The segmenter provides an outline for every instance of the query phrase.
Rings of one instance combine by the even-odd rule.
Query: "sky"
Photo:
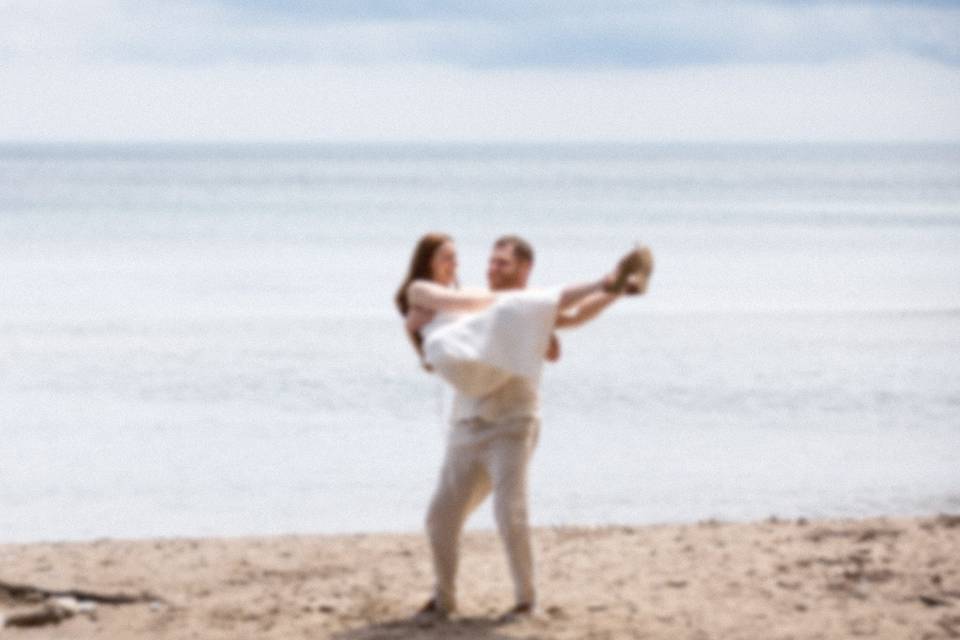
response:
[[[0,142],[276,141],[281,142],[575,142],[960,141],[960,2],[829,1],[631,2],[620,0],[431,0],[330,0],[0,0]]]

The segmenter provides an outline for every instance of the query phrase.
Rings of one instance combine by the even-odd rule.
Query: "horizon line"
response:
[[[299,140],[278,138],[246,139],[231,138],[227,139],[104,139],[100,140],[68,139],[0,139],[0,146],[101,146],[105,147],[142,146],[413,146],[433,147],[448,146],[498,147],[509,146],[683,146],[831,146],[835,145],[866,146],[906,145],[929,146],[939,145],[943,146],[960,145],[960,139],[898,138],[854,139],[833,138],[811,139],[758,138],[730,139],[687,138],[681,139],[622,139],[614,140],[601,138],[589,139],[448,139],[377,139],[371,138],[341,139],[307,139]]]

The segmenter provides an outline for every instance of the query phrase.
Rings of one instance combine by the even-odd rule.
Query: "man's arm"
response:
[[[587,297],[579,304],[575,307],[562,312],[558,317],[555,326],[558,329],[563,329],[577,327],[587,323],[598,315],[611,304],[619,298],[619,294],[615,294],[606,292],[597,292]]]

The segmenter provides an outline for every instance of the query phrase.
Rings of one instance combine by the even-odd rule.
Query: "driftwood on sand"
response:
[[[79,614],[94,616],[97,605],[124,605],[140,603],[155,603],[162,602],[161,598],[146,592],[138,594],[118,593],[103,593],[74,589],[55,590],[42,588],[32,585],[10,583],[0,580],[0,601],[17,606],[18,610],[5,614],[0,611],[0,627],[29,627],[55,624]]]

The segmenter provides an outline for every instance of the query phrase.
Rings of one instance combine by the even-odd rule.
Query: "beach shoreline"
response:
[[[89,541],[0,545],[0,606],[8,622],[0,634],[10,638],[270,638],[326,638],[346,640],[381,638],[857,638],[960,638],[960,515],[834,520],[768,520],[749,523],[706,522],[664,525],[536,528],[534,536],[541,604],[535,617],[506,622],[497,620],[510,606],[512,590],[499,541],[491,531],[471,531],[465,534],[459,584],[460,612],[447,622],[412,621],[411,616],[428,597],[433,573],[425,536],[418,534],[297,535],[271,537]],[[55,623],[19,626],[30,614],[54,602],[75,608]],[[59,600],[10,586],[75,593]],[[106,601],[86,604],[84,597],[106,596]]]

